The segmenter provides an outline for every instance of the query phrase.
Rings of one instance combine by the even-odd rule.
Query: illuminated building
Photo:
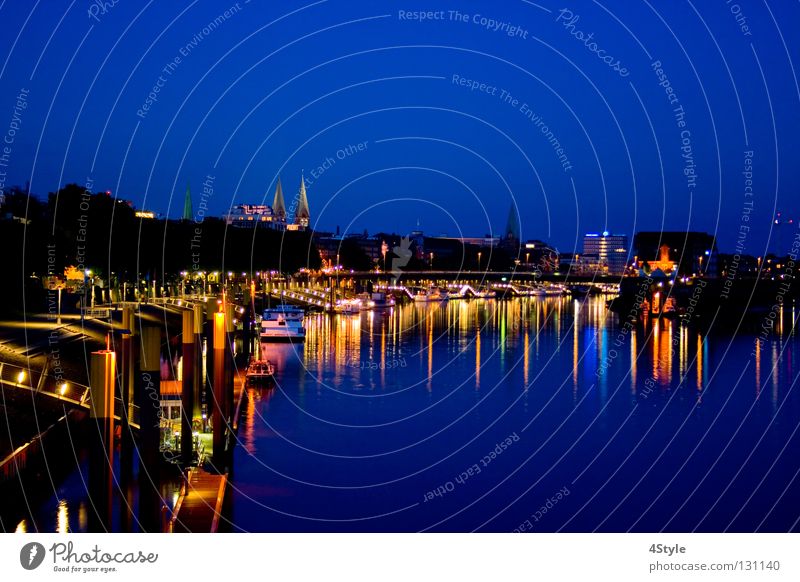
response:
[[[255,227],[260,224],[261,226],[280,230],[298,231],[307,229],[309,225],[310,215],[304,180],[301,178],[301,184],[297,199],[297,207],[294,213],[293,221],[289,222],[284,199],[280,177],[277,182],[274,198],[273,205],[261,204],[241,204],[233,206],[224,217],[228,225],[240,227]]]
[[[606,273],[610,275],[623,275],[628,262],[628,240],[626,235],[618,235],[604,232],[600,234],[591,233],[584,236],[582,261],[587,269],[591,271]]]
[[[527,268],[537,267],[544,271],[554,271],[559,269],[559,253],[555,248],[543,241],[534,239],[525,242],[520,250],[520,259]]]
[[[675,231],[653,231],[649,232],[640,232],[635,235],[633,245],[633,253],[638,267],[646,272],[654,271],[658,268],[666,274],[689,276],[700,274],[707,276],[717,276],[718,272],[717,259],[718,253],[715,238],[712,234],[691,231],[687,232]]]

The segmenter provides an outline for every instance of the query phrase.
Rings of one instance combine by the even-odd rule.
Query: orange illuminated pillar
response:
[[[225,406],[223,409],[226,420],[232,424],[232,417],[234,413],[233,373],[234,367],[234,339],[235,335],[234,316],[234,306],[230,303],[225,303],[224,309],[225,315],[225,335],[226,339],[225,350],[225,362],[224,366],[225,370],[224,382]]]
[[[203,351],[202,338],[204,319],[204,307],[199,304],[194,304],[194,331],[195,357],[195,375],[193,405],[192,416],[193,420],[200,420],[202,413],[201,387],[203,384]]]
[[[133,306],[123,305],[122,310],[122,326],[119,365],[119,380],[118,385],[121,407],[119,412],[121,432],[120,453],[120,480],[126,497],[132,499],[135,488],[133,484],[134,434],[131,426],[133,411],[133,404],[136,363],[135,357],[136,351],[135,337],[137,324]],[[120,507],[121,531],[131,531],[133,520],[133,515],[132,511],[133,503],[129,502]]]
[[[213,414],[213,380],[214,376],[213,367],[214,314],[218,311],[217,298],[208,298],[204,307],[206,316],[205,329],[205,346],[206,350],[205,361],[205,373],[203,387],[204,400],[206,407],[206,414],[209,419]]]
[[[213,393],[211,405],[212,411],[213,451],[214,465],[221,470],[224,466],[225,438],[224,440],[226,419],[225,410],[227,398],[225,392],[225,363],[226,339],[225,312],[215,312],[213,320],[213,379],[212,383]]]
[[[97,430],[92,439],[93,458],[89,464],[90,470],[89,480],[92,503],[95,509],[92,516],[90,530],[94,532],[109,531],[111,524],[111,513],[114,446],[114,411],[116,376],[116,353],[109,349],[91,353],[90,374],[90,391],[91,399],[90,416]]]
[[[120,420],[122,435],[121,450],[123,461],[129,458],[133,443],[132,434],[129,424],[131,419],[133,398],[135,369],[134,352],[134,340],[136,323],[133,306],[124,306],[122,310],[122,321],[120,369],[119,396],[123,407],[120,413]]]
[[[194,406],[196,357],[195,344],[194,310],[184,310],[182,314],[182,378],[181,401],[182,408],[181,419],[181,458],[184,466],[188,466],[192,463],[193,451],[193,432],[192,425]]]

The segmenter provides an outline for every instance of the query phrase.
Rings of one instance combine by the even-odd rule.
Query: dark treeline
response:
[[[138,218],[129,204],[104,193],[90,194],[82,186],[71,184],[49,195],[46,203],[18,188],[7,189],[0,213],[0,242],[5,251],[4,264],[6,273],[21,279],[50,274],[61,276],[68,265],[90,270],[107,280],[129,281],[141,278],[174,276],[183,271],[252,271],[272,269],[291,274],[304,267],[314,269],[319,267],[320,259],[309,232],[285,232],[262,228],[227,228],[223,219],[209,217],[195,221]]]

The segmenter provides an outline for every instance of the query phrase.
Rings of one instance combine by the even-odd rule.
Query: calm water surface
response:
[[[307,319],[308,338],[304,345],[265,345],[265,355],[278,364],[274,389],[252,389],[235,452],[231,529],[249,531],[509,531],[520,529],[535,531],[797,531],[800,512],[797,365],[797,339],[791,330],[781,330],[760,346],[752,334],[702,335],[670,320],[649,321],[627,334],[602,299],[524,298],[407,305],[385,314],[315,315]]]

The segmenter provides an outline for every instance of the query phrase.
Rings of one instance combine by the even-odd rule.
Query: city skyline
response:
[[[149,209],[137,208],[132,200],[118,200],[132,206],[136,212],[137,217],[142,219],[183,220],[203,221],[207,218],[218,218],[233,226],[254,226],[253,222],[246,222],[248,216],[267,215],[255,220],[264,227],[279,228],[298,229],[297,210],[301,213],[305,222],[301,230],[308,228],[317,232],[332,233],[337,237],[362,237],[364,233],[398,235],[422,233],[430,237],[452,238],[472,242],[482,238],[486,241],[496,238],[495,244],[507,235],[508,225],[493,232],[477,233],[463,233],[455,238],[446,232],[425,232],[419,223],[414,229],[405,233],[378,225],[364,225],[364,229],[354,228],[349,232],[342,232],[339,225],[319,225],[314,229],[313,213],[309,214],[310,204],[304,189],[308,187],[307,181],[301,176],[304,188],[300,188],[286,211],[280,176],[276,182],[272,205],[267,203],[266,197],[257,204],[239,203],[233,205],[220,215],[211,215],[205,206],[199,214],[193,211],[196,198],[191,192],[190,183],[186,187],[183,205],[183,213],[180,218],[164,216]],[[783,256],[789,252],[789,245],[795,233],[785,232],[786,226],[791,229],[800,224],[799,220],[784,216],[782,212],[778,211],[773,222],[776,231],[767,250],[761,255],[744,253],[752,258],[770,255]],[[633,242],[637,233],[650,231],[646,228],[632,233],[611,232],[590,229],[576,240],[573,247],[560,249],[563,254],[596,254],[596,250],[586,251],[587,237],[623,237],[627,242],[625,247],[629,252],[634,250]],[[717,241],[715,252],[741,254],[742,249],[739,244],[720,248]],[[520,233],[515,239],[522,243],[529,241],[548,241],[540,236],[525,236]],[[96,191],[86,190],[94,194],[107,194],[117,199],[111,191],[100,188]],[[283,206],[282,213],[275,213],[276,203],[280,199]],[[506,220],[515,215],[515,207],[511,206]],[[0,214],[3,213],[3,195],[0,193]],[[46,203],[46,199],[31,193],[31,195]],[[191,217],[187,216],[187,208],[191,213]],[[201,195],[201,200],[205,202],[205,196]]]
[[[218,189],[207,205],[218,216],[233,204],[269,199],[279,175],[307,175],[309,194],[320,224],[355,230],[394,219],[396,231],[411,232],[419,219],[426,232],[499,232],[510,204],[518,206],[523,238],[543,237],[566,249],[590,231],[693,230],[713,233],[726,248],[735,246],[739,205],[721,202],[740,197],[748,178],[761,199],[754,207],[748,246],[761,256],[775,238],[771,228],[775,208],[797,218],[800,178],[781,153],[799,149],[800,123],[788,104],[799,91],[789,68],[800,57],[780,44],[745,36],[735,19],[712,18],[711,7],[700,7],[692,19],[682,19],[677,7],[619,6],[617,23],[597,6],[562,12],[519,2],[503,8],[505,29],[493,31],[480,23],[491,16],[444,9],[439,20],[418,21],[379,6],[369,11],[324,3],[256,13],[248,2],[224,7],[198,5],[192,19],[180,18],[180,9],[161,4],[140,11],[123,3],[88,19],[73,10],[57,28],[51,43],[64,49],[38,58],[36,30],[24,28],[27,10],[18,4],[4,7],[5,22],[21,31],[17,44],[4,40],[10,56],[1,72],[8,91],[0,99],[0,110],[16,115],[18,128],[4,166],[4,187],[30,182],[33,192],[50,192],[69,182],[85,183],[87,177],[137,205],[173,217],[180,216],[184,184],[213,174]],[[681,44],[630,36],[623,25],[688,32],[708,24],[715,40],[684,39]],[[608,54],[618,55],[627,75],[612,70],[590,54],[576,36],[590,32]],[[281,42],[285,31],[312,14],[316,25],[300,45]],[[515,65],[521,50],[550,72],[545,81],[534,69]],[[152,44],[139,63],[125,49],[144,40]],[[248,53],[267,34],[277,45],[264,55]],[[173,21],[168,36],[155,37],[147,23]],[[775,26],[764,14],[750,17],[749,26],[766,30]],[[69,27],[88,31],[84,44],[63,35]],[[38,15],[40,27],[59,24],[55,13]],[[774,18],[792,20],[791,8],[778,6]],[[720,51],[743,66],[726,71]],[[435,31],[443,48],[427,47],[426,38]],[[318,59],[333,42],[338,54]],[[73,52],[79,66],[65,69]],[[51,103],[40,98],[58,88]],[[220,82],[225,90],[206,92]]]

